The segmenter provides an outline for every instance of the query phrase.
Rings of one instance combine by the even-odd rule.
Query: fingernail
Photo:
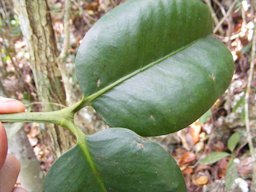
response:
[[[0,96],[0,102],[4,102],[13,101],[15,99],[9,98],[8,98]]]

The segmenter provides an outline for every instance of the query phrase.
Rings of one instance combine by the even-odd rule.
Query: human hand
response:
[[[8,146],[6,132],[0,121],[0,192],[27,192],[24,189],[19,187],[15,187],[15,186],[20,169],[20,164],[18,160],[12,155],[7,155]],[[0,114],[14,113],[23,112],[25,111],[25,108],[23,104],[19,101],[12,99],[4,98],[0,97]]]

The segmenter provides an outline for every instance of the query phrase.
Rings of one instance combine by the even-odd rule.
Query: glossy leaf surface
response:
[[[182,175],[175,162],[164,149],[154,142],[145,140],[133,132],[126,129],[114,128],[116,129],[107,129],[87,137],[87,144],[90,150],[91,158],[90,160],[85,157],[82,144],[78,144],[59,159],[55,163],[48,174],[45,184],[45,192],[54,192],[58,191],[65,192],[98,192],[102,191],[115,192],[140,192],[144,191],[151,192],[185,192],[186,190]],[[91,170],[90,161],[94,164],[96,168],[96,172]]]
[[[91,101],[92,105],[111,127],[126,127],[143,136],[153,136],[166,134],[177,131],[193,122],[207,111],[215,101],[226,89],[231,79],[233,72],[233,63],[231,54],[222,43],[210,36],[212,25],[210,13],[206,5],[199,0],[130,0],[111,11],[96,23],[86,35],[78,51],[76,62],[78,79],[85,96]]]

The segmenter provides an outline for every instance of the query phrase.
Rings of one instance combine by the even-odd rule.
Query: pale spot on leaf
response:
[[[213,74],[211,74],[210,77],[214,82],[216,79],[215,75]]]
[[[97,87],[100,87],[101,83],[101,80],[99,78],[97,81]]]
[[[149,118],[154,121],[156,121],[155,117],[152,115],[151,114]]]
[[[141,143],[137,143],[137,147],[140,149],[144,149],[144,145]]]

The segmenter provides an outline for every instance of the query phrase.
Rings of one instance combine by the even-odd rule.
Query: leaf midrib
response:
[[[173,52],[159,59],[148,64],[141,68],[140,68],[129,74],[124,76],[110,84],[96,92],[83,99],[86,104],[87,102],[87,104],[92,102],[97,98],[110,90],[123,82],[140,73],[167,59],[184,50],[190,47],[198,41],[203,38],[205,38],[210,35],[208,33],[208,35],[197,39],[180,48]]]
[[[88,147],[86,138],[83,137],[79,138],[81,137],[77,138],[78,139],[78,143],[77,143],[81,150],[85,158],[88,163],[91,170],[98,183],[101,190],[101,192],[107,192],[107,190],[104,183],[101,178],[99,173],[94,162],[89,150],[89,147]]]
[[[110,84],[96,92],[83,99],[82,105],[87,104],[87,105],[92,102],[100,96],[111,90],[113,88],[125,81],[150,68],[154,66],[182,51],[190,47],[198,41],[203,38],[205,38],[210,35],[205,36],[195,40],[180,48],[173,52],[154,61],[143,67],[136,70],[129,74],[124,76]],[[107,192],[104,182],[102,180],[94,162],[89,150],[86,139],[85,139],[78,141],[78,144],[83,153],[83,154],[89,165],[99,185],[102,192]]]

